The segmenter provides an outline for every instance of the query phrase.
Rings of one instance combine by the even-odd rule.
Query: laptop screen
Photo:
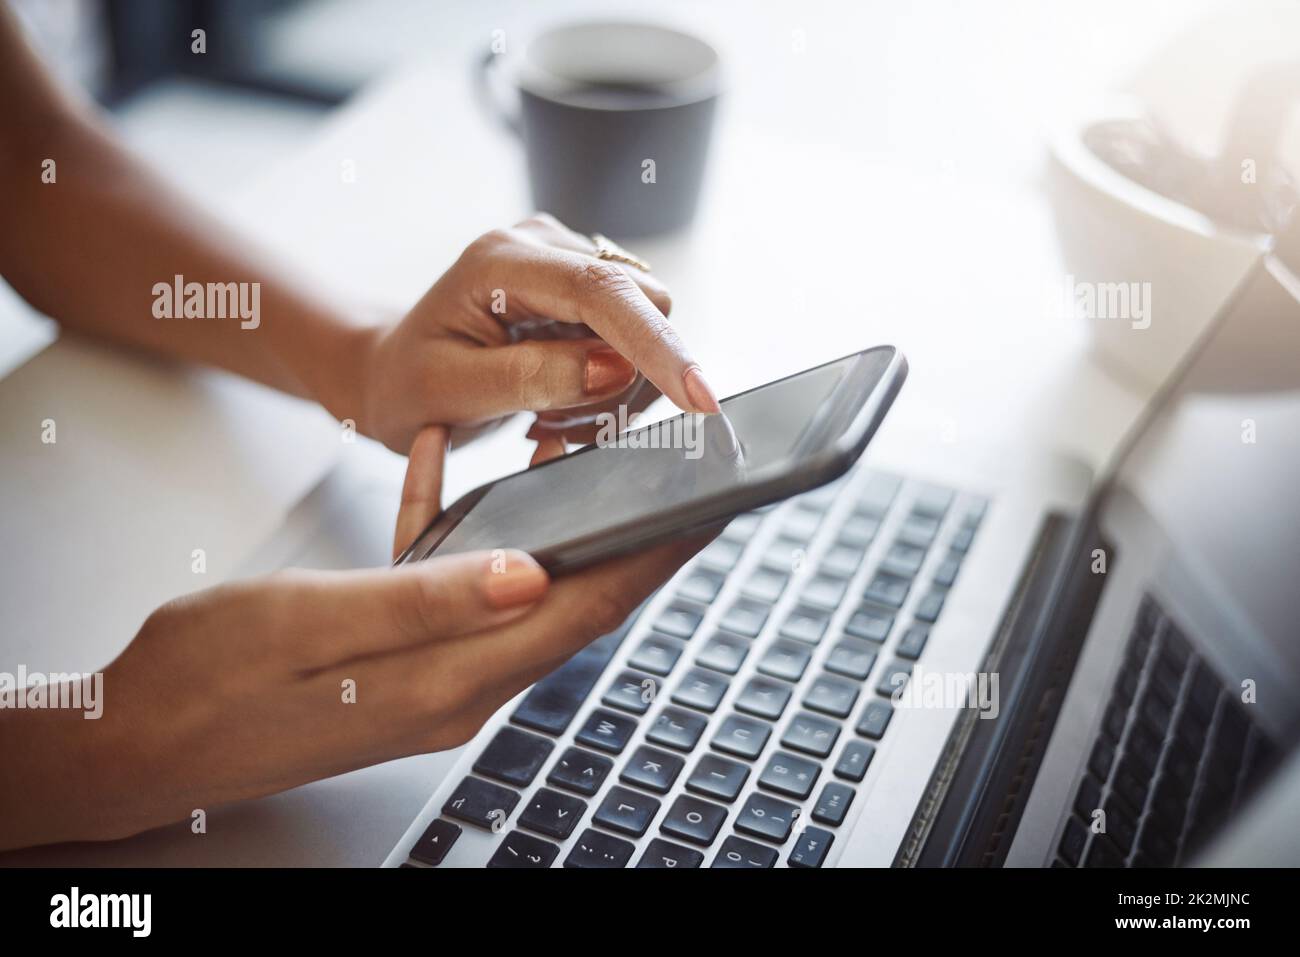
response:
[[[1201,635],[1205,643],[1246,642],[1293,676],[1300,676],[1300,424],[1300,283],[1275,261],[1256,272],[1218,320],[1126,450],[1112,478],[1112,485],[1134,496],[1168,539],[1171,560],[1187,571],[1187,580],[1214,606],[1220,633]]]

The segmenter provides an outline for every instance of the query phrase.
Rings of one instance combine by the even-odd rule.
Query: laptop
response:
[[[384,862],[387,867],[482,867],[1170,866],[1192,864],[1216,833],[1252,812],[1252,800],[1296,742],[1299,669],[1300,508],[1291,486],[1300,469],[1300,280],[1267,258],[1252,271],[1148,410],[1112,464],[1095,482],[1065,461],[1003,462],[1001,469],[952,462],[912,471],[873,452],[844,480],[738,519],[627,620],[501,709],[469,744]]]

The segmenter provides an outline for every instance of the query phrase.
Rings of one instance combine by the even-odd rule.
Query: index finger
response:
[[[627,273],[612,263],[588,255],[555,248],[519,244],[506,247],[488,270],[498,274],[489,280],[495,288],[508,288],[527,311],[561,322],[585,324],[633,364],[670,399],[685,411],[712,413],[721,411],[717,399],[701,370],[666,317]]]

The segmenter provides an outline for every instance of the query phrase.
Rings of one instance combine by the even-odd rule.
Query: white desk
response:
[[[875,342],[893,341],[909,355],[913,374],[879,442],[947,442],[953,454],[999,442],[1020,448],[1057,447],[1098,464],[1143,400],[1116,385],[1086,359],[1082,329],[1042,316],[1043,287],[1062,272],[1045,207],[1032,188],[914,172],[810,137],[784,139],[752,122],[753,99],[723,111],[704,207],[693,234],[638,247],[674,289],[674,319],[723,394]],[[62,341],[0,383],[4,565],[0,586],[6,615],[29,625],[4,639],[3,658],[35,667],[94,668],[120,651],[149,610],[172,595],[216,583],[240,565],[311,485],[341,458],[398,482],[402,462],[367,443],[343,446],[334,425],[319,411],[219,373],[186,371],[74,341]],[[397,307],[411,303],[475,234],[528,213],[520,155],[506,136],[478,115],[468,90],[468,41],[464,61],[421,64],[364,94],[339,114],[322,137],[244,192],[229,215],[347,296]],[[106,847],[63,847],[7,855],[0,862],[150,864],[377,864],[420,807],[452,757],[440,754],[394,762],[210,814],[208,835],[195,837],[182,825]],[[453,457],[446,492],[448,498],[524,462],[525,447],[517,427]],[[39,422],[49,416],[59,421],[58,446],[39,445]],[[208,549],[208,575],[190,574],[190,552]],[[355,183],[339,176],[344,160],[355,165]],[[62,569],[57,589],[47,569]]]

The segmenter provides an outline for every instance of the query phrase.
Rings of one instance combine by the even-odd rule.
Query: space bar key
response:
[[[644,604],[627,618],[619,628],[593,642],[554,672],[534,684],[510,718],[512,722],[556,736],[563,734],[595,686],[643,608]]]

